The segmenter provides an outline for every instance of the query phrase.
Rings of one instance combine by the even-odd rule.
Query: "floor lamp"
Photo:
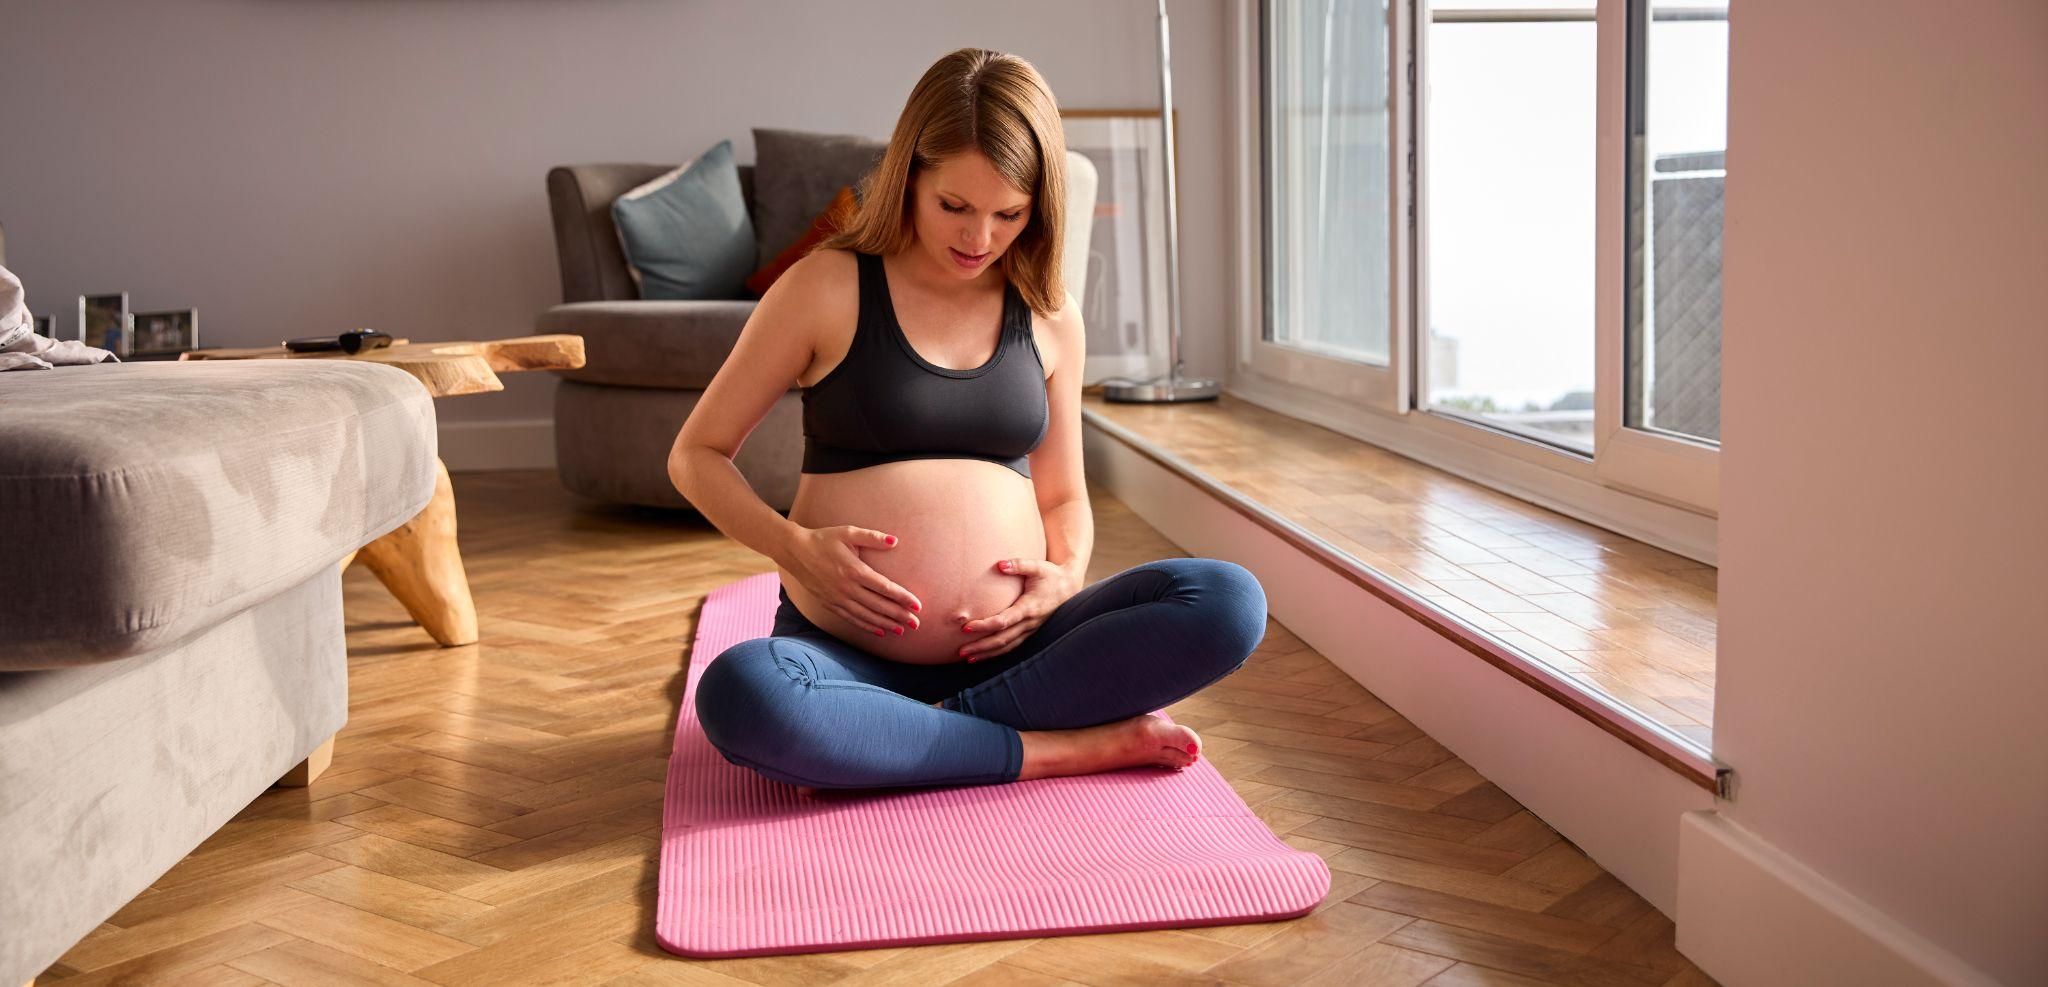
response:
[[[1169,368],[1166,374],[1137,382],[1114,378],[1103,381],[1103,395],[1106,400],[1121,402],[1173,402],[1216,399],[1220,389],[1215,379],[1182,377],[1180,351],[1180,298],[1178,276],[1178,230],[1174,127],[1171,97],[1170,46],[1165,0],[1158,0],[1159,58],[1162,106],[1161,117],[1165,139],[1163,156],[1166,223],[1166,264],[1168,295]]]

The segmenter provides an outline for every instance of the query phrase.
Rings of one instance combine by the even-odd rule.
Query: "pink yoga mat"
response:
[[[1330,874],[1320,857],[1288,847],[1261,822],[1205,758],[1179,772],[1150,768],[994,785],[913,790],[821,791],[812,797],[725,760],[710,746],[694,714],[695,689],[705,666],[729,645],[769,634],[779,586],[776,572],[741,579],[709,593],[699,620],[666,786],[657,936],[667,950],[695,957],[727,957],[1273,920],[1306,914],[1327,894]]]

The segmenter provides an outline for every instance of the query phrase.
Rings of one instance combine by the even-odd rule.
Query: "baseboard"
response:
[[[1687,812],[1681,822],[1677,947],[1700,968],[1726,987],[1787,984],[1874,987],[1936,985],[1997,987],[1995,980],[1869,905],[1740,825],[1713,811]]]
[[[528,469],[552,469],[556,466],[552,419],[515,421],[441,422],[438,427],[438,439],[441,458],[451,473],[497,470]]]
[[[1092,424],[1085,430],[1086,473],[1188,554],[1232,560],[1255,572],[1266,590],[1270,615],[1522,804],[1668,916],[1676,912],[1678,883],[1678,817],[1688,811],[1712,808],[1710,793],[1352,582]]]

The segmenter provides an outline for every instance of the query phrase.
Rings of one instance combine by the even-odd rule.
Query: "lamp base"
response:
[[[1220,385],[1214,379],[1162,376],[1140,381],[1106,381],[1102,384],[1104,400],[1129,403],[1154,403],[1214,400],[1220,393]]]

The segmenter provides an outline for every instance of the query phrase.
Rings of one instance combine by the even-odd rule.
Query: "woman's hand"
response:
[[[970,662],[980,661],[1009,651],[1035,631],[1057,607],[1076,593],[1080,588],[1068,571],[1045,560],[1027,559],[1006,559],[996,562],[995,569],[1006,574],[1022,576],[1025,580],[1024,592],[1012,605],[997,614],[963,623],[962,630],[970,633],[992,632],[987,636],[964,647],[959,654]]]
[[[795,542],[787,566],[805,588],[831,611],[858,627],[879,635],[900,627],[914,630],[920,623],[914,612],[921,610],[921,601],[913,594],[868,565],[860,558],[859,550],[885,550],[895,547],[897,538],[879,531],[848,525],[806,528]]]

